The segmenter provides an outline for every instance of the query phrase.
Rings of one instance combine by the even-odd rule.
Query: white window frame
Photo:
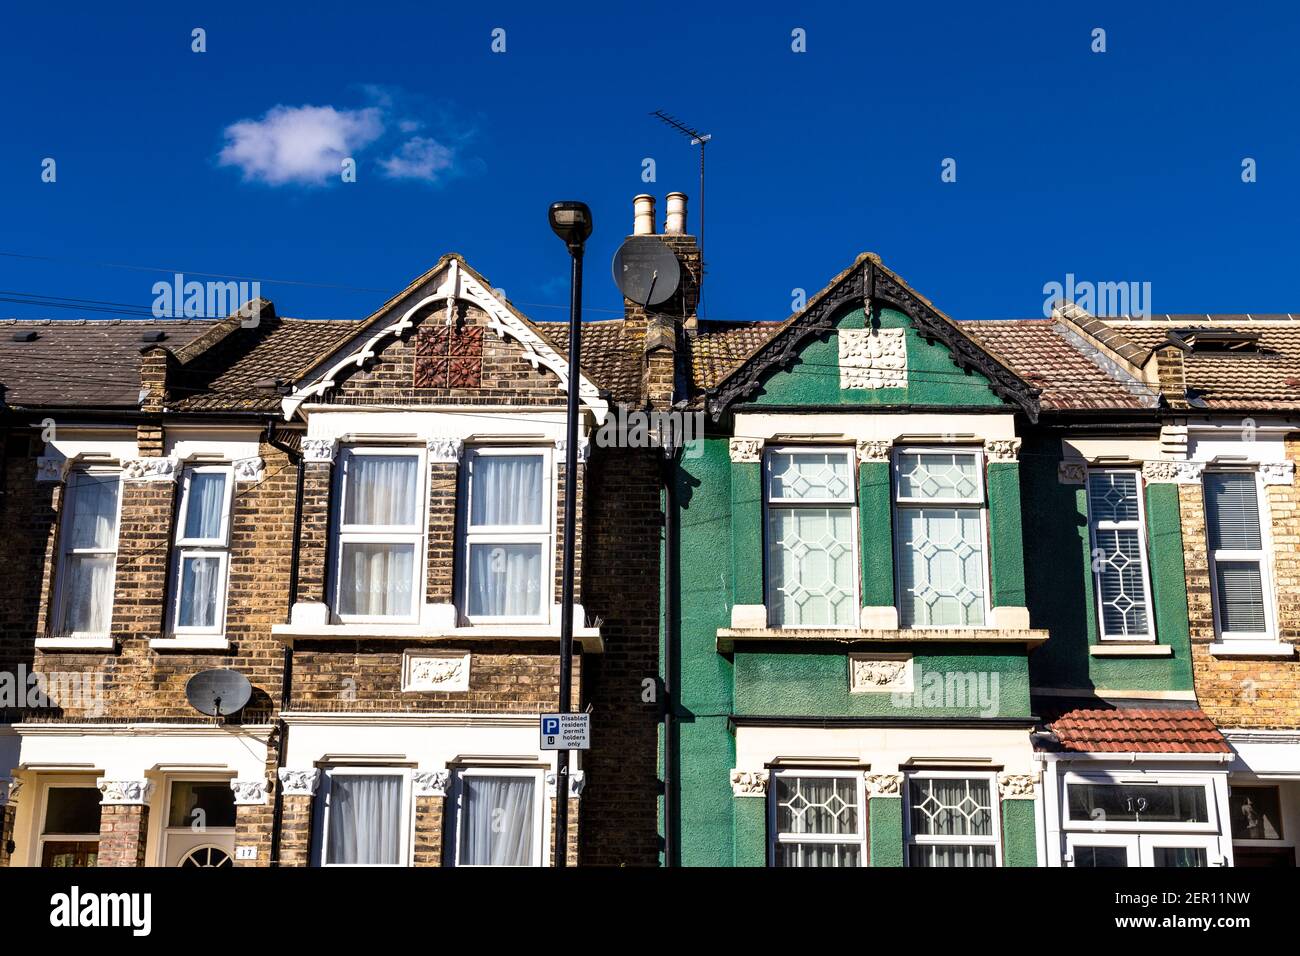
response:
[[[892,554],[895,577],[895,602],[901,613],[904,592],[899,555],[901,540],[898,517],[901,510],[977,508],[980,516],[983,623],[976,625],[957,625],[962,628],[992,628],[992,604],[991,555],[986,475],[986,460],[982,449],[973,446],[915,445],[894,446],[891,463],[891,470],[893,479],[891,513],[893,525]],[[927,453],[954,454],[969,454],[975,457],[976,464],[975,475],[978,488],[973,498],[939,498],[929,499],[904,497],[900,494],[901,478],[900,462],[905,455]],[[914,621],[909,625],[911,629],[952,629],[951,625],[924,624]]]
[[[1271,564],[1272,545],[1270,508],[1266,490],[1258,471],[1229,468],[1210,468],[1205,471],[1201,482],[1206,524],[1205,528],[1211,601],[1215,634],[1222,642],[1272,642],[1277,640],[1276,605]],[[1212,548],[1205,480],[1212,474],[1251,474],[1255,486],[1261,548],[1257,551]],[[1265,630],[1246,632],[1225,631],[1221,625],[1220,610],[1221,600],[1218,588],[1217,565],[1219,561],[1240,563],[1257,562],[1260,570],[1265,619]]]
[[[764,600],[768,609],[769,626],[782,629],[847,630],[857,629],[860,625],[861,591],[861,570],[859,550],[860,526],[858,491],[858,467],[854,448],[840,445],[783,445],[763,448],[763,547],[762,564]],[[850,510],[852,562],[852,613],[847,624],[798,624],[786,622],[776,623],[776,608],[779,596],[770,585],[770,542],[772,509],[809,510],[846,507]],[[774,455],[799,453],[843,454],[850,464],[849,477],[850,493],[848,498],[823,498],[773,499],[772,494],[772,459]]]
[[[51,834],[47,836],[45,832],[49,806],[49,791],[60,788],[98,790],[95,778],[68,778],[46,780],[42,786],[38,826],[36,833],[36,856],[32,862],[33,866],[40,867],[44,858],[44,848],[47,841],[52,842],[100,843],[102,830],[91,834]],[[102,801],[101,803],[101,829],[102,827]]]
[[[776,866],[776,852],[779,844],[792,843],[835,845],[856,845],[859,850],[859,867],[868,867],[869,806],[865,793],[865,781],[862,771],[829,770],[813,767],[773,770],[770,775],[772,779],[768,789],[768,854],[769,866]],[[855,781],[855,790],[859,831],[855,837],[842,834],[803,834],[779,832],[777,828],[778,801],[775,779],[781,777],[851,779]]]
[[[319,797],[321,806],[320,827],[316,856],[319,866],[341,868],[400,868],[410,866],[414,841],[414,822],[411,772],[408,768],[380,765],[349,764],[322,768]],[[400,816],[399,831],[401,838],[397,864],[355,864],[333,863],[329,861],[329,817],[331,810],[332,781],[335,776],[393,776],[401,778],[401,791],[398,802]]]
[[[1219,811],[1213,778],[1202,775],[1177,776],[1169,775],[1134,776],[1117,771],[1076,772],[1072,771],[1065,774],[1062,781],[1061,808],[1063,830],[1084,833],[1162,833],[1193,834],[1204,833],[1214,835],[1219,834]],[[1072,784],[1083,785],[1163,787],[1199,787],[1204,788],[1208,820],[1204,823],[1186,823],[1155,821],[1083,821],[1070,818],[1069,788]]]
[[[334,619],[341,623],[418,623],[424,603],[426,590],[424,586],[427,548],[428,496],[428,454],[426,449],[409,445],[354,445],[340,449],[333,486],[330,583],[331,608]],[[410,611],[405,615],[361,615],[340,613],[343,544],[363,544],[411,544],[413,549]],[[415,524],[411,526],[344,525],[349,468],[348,464],[352,459],[366,456],[407,457],[416,460]]]
[[[1125,867],[1131,868],[1140,866],[1139,835],[1130,833],[1092,833],[1079,832],[1066,834],[1066,851],[1070,858],[1067,862],[1068,867],[1078,867],[1077,850],[1082,847],[1122,848],[1127,853]]]
[[[196,464],[185,467],[182,483],[181,505],[177,512],[177,524],[175,533],[170,610],[171,634],[177,637],[196,636],[219,636],[224,634],[228,601],[230,558],[230,531],[234,480],[233,467],[228,464]],[[179,625],[183,565],[185,560],[193,557],[216,557],[220,566],[220,584],[217,597],[218,612],[212,627]],[[215,538],[189,538],[185,535],[192,477],[197,473],[219,473],[225,476],[223,511],[219,536]]]
[[[1094,589],[1094,605],[1097,619],[1098,637],[1101,642],[1132,643],[1154,643],[1156,639],[1155,612],[1152,598],[1150,556],[1147,539],[1145,500],[1145,487],[1140,468],[1105,467],[1088,469],[1084,495],[1087,501],[1090,548],[1090,564],[1094,565],[1093,575]],[[1105,627],[1101,570],[1096,567],[1097,531],[1126,530],[1136,527],[1142,564],[1142,589],[1146,609],[1147,629],[1146,634],[1108,634]],[[1094,475],[1105,475],[1114,473],[1132,474],[1135,478],[1138,517],[1135,522],[1099,521],[1092,513],[1091,482]]]
[[[116,562],[120,546],[120,526],[124,485],[121,470],[117,465],[92,465],[74,468],[68,475],[63,490],[60,523],[58,564],[55,580],[55,627],[52,634],[57,638],[75,640],[79,639],[108,637],[112,631],[112,621],[115,604]],[[103,632],[65,631],[67,611],[66,602],[69,596],[66,586],[70,555],[113,556],[113,577],[110,589],[111,603],[106,615],[106,626]],[[77,475],[116,476],[118,485],[113,547],[112,551],[94,548],[71,548],[68,543],[75,508],[72,486]]]
[[[554,598],[555,550],[555,475],[553,447],[540,445],[480,445],[465,449],[459,484],[457,525],[460,530],[457,542],[456,566],[460,568],[458,592],[461,620],[472,625],[490,625],[519,623],[547,624],[550,620]],[[542,552],[542,576],[538,615],[473,615],[469,614],[470,560],[471,545],[539,544]],[[541,457],[542,461],[542,523],[535,526],[471,526],[472,502],[472,470],[477,460],[488,457],[520,457],[525,456]]]
[[[1222,866],[1224,862],[1220,854],[1218,838],[1214,836],[1208,837],[1177,834],[1157,834],[1149,833],[1140,835],[1138,839],[1141,866],[1145,868],[1154,868],[1154,851],[1158,848],[1180,848],[1203,849],[1206,853],[1206,868]]]
[[[945,846],[957,844],[964,845],[993,846],[995,850],[995,867],[1003,867],[1003,852],[1001,834],[1001,798],[995,773],[979,771],[927,771],[906,772],[903,783],[904,851],[904,865],[910,867],[910,847],[915,846]],[[918,834],[913,831],[911,814],[912,808],[911,783],[913,779],[955,779],[984,780],[988,781],[991,812],[991,835],[985,836],[966,835],[957,836]]]
[[[502,777],[534,777],[534,799],[533,868],[549,867],[549,846],[550,816],[544,768],[502,767],[476,765],[457,768],[453,773],[454,815],[454,828],[453,865],[459,867],[490,868],[485,865],[463,863],[460,858],[463,845],[464,798],[463,776]]]

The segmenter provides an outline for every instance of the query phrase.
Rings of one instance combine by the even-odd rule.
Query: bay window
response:
[[[61,636],[107,636],[110,628],[118,541],[121,477],[116,469],[92,466],[73,470],[68,477],[64,498],[57,583],[55,634]]]
[[[1063,823],[1066,839],[1066,861],[1074,867],[1203,867],[1220,864],[1217,800],[1210,778],[1177,775],[1141,776],[1101,771],[1088,773],[1068,772],[1064,779]]]
[[[820,772],[811,770],[773,772],[770,802],[769,831],[772,843],[771,858],[776,867],[854,867],[866,865],[866,821],[863,777],[861,772]]]
[[[1204,482],[1210,570],[1216,631],[1222,640],[1266,638],[1273,633],[1273,614],[1266,545],[1267,537],[1261,514],[1258,478],[1254,473],[1239,471],[1206,472]]]
[[[417,596],[424,592],[419,583],[423,562],[426,512],[422,454],[411,449],[355,447],[343,451],[339,471],[334,547],[335,577],[334,609],[341,621],[415,621],[418,617]]]
[[[552,557],[551,456],[549,449],[482,447],[468,451],[463,469],[461,526],[464,530],[462,566],[462,613],[471,622],[544,622],[549,616]]]
[[[1154,640],[1147,567],[1147,554],[1141,481],[1137,469],[1090,470],[1087,481],[1089,528],[1099,630],[1102,640]]]
[[[999,844],[998,839],[999,826],[992,775],[970,775],[953,772],[929,772],[910,775],[907,781],[907,817],[908,865],[915,867],[990,867],[998,865]]]
[[[895,534],[900,624],[904,627],[955,627],[982,626],[985,622],[987,585],[983,455],[977,451],[934,449],[899,449],[895,456]]]
[[[543,822],[546,818],[544,779],[540,770],[520,768],[465,768],[457,773],[455,789],[456,866],[545,866]]]
[[[411,801],[406,771],[379,767],[333,767],[323,774],[319,821],[318,862],[325,866],[402,866],[407,864],[410,822],[408,809]]]
[[[232,494],[232,472],[228,465],[195,465],[184,470],[175,544],[172,620],[172,631],[176,634],[220,634],[224,628],[229,560],[230,513]]]
[[[852,627],[858,624],[856,538],[856,482],[853,450],[840,448],[777,448],[765,454],[765,490],[767,526],[766,596],[770,624],[775,627]]]

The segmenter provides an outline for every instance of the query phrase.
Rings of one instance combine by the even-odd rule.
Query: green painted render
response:
[[[995,717],[1030,715],[1029,670],[1023,647],[1002,645],[996,651],[959,643],[923,649],[905,644],[875,644],[860,648],[865,651],[913,651],[914,693],[906,694],[849,692],[849,658],[844,646],[826,645],[818,651],[777,646],[761,652],[736,650],[734,671],[736,714],[748,716],[846,717]]]
[[[734,865],[740,867],[764,867],[767,863],[767,800],[755,797],[740,797],[733,800],[734,808],[735,833],[734,840],[735,854]]]
[[[889,462],[865,462],[859,465],[859,505],[861,584],[861,602],[863,606],[894,607],[895,575],[892,536],[892,491],[891,468]]]
[[[763,558],[764,539],[763,518],[763,489],[761,464],[746,462],[730,463],[731,476],[731,546],[732,592],[735,604],[756,605],[764,603]]]
[[[1026,799],[1009,799],[1001,801],[1002,832],[1003,846],[1003,866],[1012,867],[1033,867],[1037,865],[1036,839],[1035,801]]]
[[[901,797],[875,797],[868,800],[869,824],[869,865],[873,867],[904,867],[903,826],[903,801]]]
[[[1086,487],[1061,483],[1056,475],[1062,452],[1059,439],[1041,438],[1024,442],[1021,453],[1021,474],[1024,526],[1033,530],[1025,541],[1026,586],[1032,626],[1050,629],[1051,638],[1030,655],[1030,670],[1034,687],[1103,690],[1187,691],[1193,689],[1183,551],[1176,484],[1149,484],[1146,496],[1148,551],[1157,643],[1173,648],[1172,657],[1092,657],[1088,649],[1100,640],[1091,559]]]
[[[838,366],[839,352],[837,332],[805,342],[795,363],[788,368],[770,373],[755,396],[747,400],[756,405],[801,405],[810,407],[916,405],[1007,408],[1006,404],[989,387],[986,379],[978,373],[962,370],[952,361],[948,348],[939,342],[928,343],[912,328],[906,316],[894,309],[878,309],[874,317],[879,329],[905,329],[909,384],[904,388],[861,389],[841,389]],[[861,329],[866,327],[865,310],[860,307],[846,311],[836,322],[837,329]]]
[[[987,488],[991,561],[992,607],[1025,607],[1024,559],[1022,534],[1019,465],[1011,462],[995,462],[989,464],[987,470]]]

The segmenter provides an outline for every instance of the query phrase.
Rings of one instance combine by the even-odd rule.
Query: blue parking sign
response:
[[[548,736],[558,736],[560,732],[560,719],[557,717],[544,717],[542,720],[542,734]]]

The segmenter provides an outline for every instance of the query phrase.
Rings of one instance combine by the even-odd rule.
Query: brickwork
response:
[[[233,865],[237,867],[267,867],[270,862],[271,838],[273,819],[273,806],[270,800],[264,805],[240,805],[236,807],[235,847],[255,846],[257,856],[251,860],[233,859]]]
[[[281,820],[280,855],[279,865],[285,867],[304,867],[310,864],[313,798],[305,795],[285,795],[283,799],[283,807]]]
[[[458,464],[450,462],[433,462],[429,467],[428,549],[426,601],[436,604],[450,604],[455,602],[454,589],[455,584],[454,569],[457,520]]]
[[[10,853],[8,847],[14,836],[14,827],[17,808],[11,802],[0,807],[0,869],[10,865]]]
[[[581,831],[580,799],[573,797],[569,799],[566,865],[574,867],[579,865],[579,854]],[[556,858],[556,830],[557,800],[553,798],[548,801],[550,819],[548,852],[548,865],[553,865]]]
[[[1180,485],[1179,492],[1187,578],[1190,628],[1196,688],[1200,704],[1219,726],[1235,728],[1294,728],[1300,725],[1300,659],[1214,657],[1208,648],[1215,638],[1203,491],[1200,484]],[[1300,489],[1294,484],[1265,486],[1273,551],[1273,591],[1277,606],[1280,641],[1294,645],[1300,644]],[[1300,457],[1300,441],[1293,438],[1287,442],[1287,454],[1293,461]]]
[[[148,829],[149,807],[140,805],[107,805],[102,807],[97,867],[144,867]]]
[[[415,801],[415,829],[413,862],[416,867],[435,867],[443,865],[444,809],[446,798],[442,796],[418,796]]]
[[[302,512],[299,530],[299,572],[296,601],[321,603],[327,601],[326,582],[328,550],[329,514],[333,466],[327,462],[305,462],[304,467]]]

